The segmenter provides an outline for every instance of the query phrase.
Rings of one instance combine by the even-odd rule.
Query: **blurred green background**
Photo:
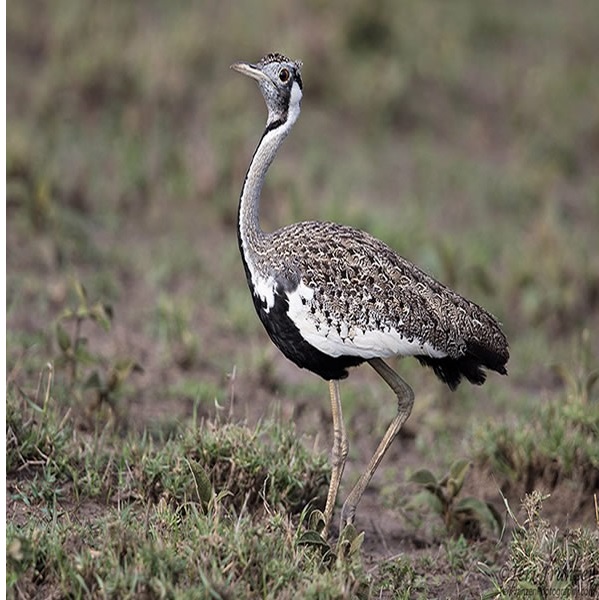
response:
[[[445,282],[489,308],[503,321],[512,344],[511,383],[527,387],[547,381],[549,365],[570,358],[583,330],[598,331],[599,277],[599,79],[597,72],[599,7],[596,3],[439,1],[311,2],[100,2],[59,0],[55,2],[9,2],[7,13],[7,107],[8,333],[9,363],[34,343],[67,301],[72,278],[82,281],[91,295],[112,303],[122,337],[146,363],[170,363],[174,344],[182,362],[200,372],[256,367],[247,356],[265,344],[246,290],[235,241],[236,203],[246,166],[266,116],[259,92],[227,67],[236,60],[257,60],[268,51],[280,51],[304,61],[304,112],[270,173],[263,204],[263,225],[269,229],[300,218],[331,219],[366,228]],[[596,354],[599,343],[593,334],[590,342]]]

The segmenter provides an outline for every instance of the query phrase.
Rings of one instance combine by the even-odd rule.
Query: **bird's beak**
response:
[[[230,68],[241,73],[250,77],[258,81],[265,81],[270,82],[270,78],[266,75],[255,65],[249,63],[239,62],[231,65]]]

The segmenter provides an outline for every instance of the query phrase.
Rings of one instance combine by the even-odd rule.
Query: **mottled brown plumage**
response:
[[[485,380],[481,366],[504,373],[509,354],[506,339],[496,319],[484,309],[445,286],[396,253],[388,246],[364,231],[334,223],[313,221],[292,224],[262,237],[260,244],[260,254],[255,256],[255,268],[266,276],[271,275],[286,290],[294,290],[300,281],[316,292],[308,303],[310,315],[324,336],[329,329],[335,329],[341,338],[350,342],[356,331],[371,331],[395,329],[409,341],[418,340],[447,355],[446,361],[428,356],[417,356],[423,363],[433,367],[441,379],[454,388],[462,374],[476,384]],[[451,358],[459,365],[460,358],[465,369],[452,373]]]

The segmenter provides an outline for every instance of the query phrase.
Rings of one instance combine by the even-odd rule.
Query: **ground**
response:
[[[599,17],[594,3],[525,3],[515,9],[463,0],[448,7],[434,2],[331,3],[286,8],[267,1],[236,8],[67,2],[12,4],[7,7],[7,464],[9,587],[13,596],[113,595],[150,596],[178,596],[201,584],[206,595],[226,597],[223,586],[257,596],[291,597],[294,584],[308,596],[475,597],[534,589],[539,595],[554,593],[551,560],[543,582],[517,558],[523,547],[543,561],[554,531],[553,559],[565,545],[580,550],[585,571],[569,570],[567,593],[591,589],[599,571],[596,541],[599,480],[597,385],[599,312],[599,256],[594,239],[599,221],[599,87],[594,71],[599,46],[592,25]],[[276,50],[304,60],[303,112],[269,174],[261,209],[266,230],[300,219],[334,220],[366,229],[439,279],[489,309],[503,322],[511,350],[508,378],[491,373],[484,387],[462,386],[453,394],[412,359],[392,362],[416,391],[414,412],[381,465],[358,510],[355,527],[365,535],[357,563],[336,564],[322,582],[316,576],[262,573],[264,589],[252,585],[250,560],[233,580],[219,580],[218,543],[205,565],[193,552],[194,539],[184,525],[204,499],[176,479],[184,455],[209,477],[215,495],[246,479],[246,466],[227,471],[235,456],[196,455],[192,441],[222,430],[233,424],[239,440],[266,423],[265,448],[277,447],[268,423],[293,424],[293,437],[308,454],[285,441],[279,457],[307,494],[324,486],[332,435],[327,383],[287,362],[270,343],[253,310],[237,249],[235,223],[239,188],[266,115],[257,89],[227,66]],[[344,413],[350,437],[350,455],[340,494],[345,496],[370,457],[395,410],[393,395],[366,365],[341,384]],[[434,511],[422,515],[418,485],[408,479],[423,468],[440,477],[460,458],[472,461],[459,497],[471,497],[495,507],[507,529],[493,532],[486,520],[481,536],[451,534]],[[262,495],[248,483],[251,510],[232,504],[248,527],[300,536],[300,508],[279,489]],[[176,570],[185,539],[208,579]],[[534,489],[548,495],[539,509],[520,503]],[[294,471],[289,448],[303,456],[297,465],[314,473],[314,481]],[[304,554],[292,555],[290,571],[310,573]],[[137,528],[144,514],[153,537],[150,551]],[[136,583],[133,574],[162,573],[153,583]],[[115,563],[122,566],[122,581],[107,585]],[[174,521],[182,527],[181,538],[164,533]],[[212,525],[228,520],[211,504]],[[109,550],[99,559],[96,533]],[[590,538],[571,542],[578,527]],[[217,530],[223,548],[230,532]]]

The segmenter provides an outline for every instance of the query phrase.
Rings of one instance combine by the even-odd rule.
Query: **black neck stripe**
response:
[[[274,130],[283,125],[286,121],[286,118],[285,120],[281,119],[276,119],[276,120],[268,124],[267,125],[263,133],[262,137],[266,136],[269,132]]]

